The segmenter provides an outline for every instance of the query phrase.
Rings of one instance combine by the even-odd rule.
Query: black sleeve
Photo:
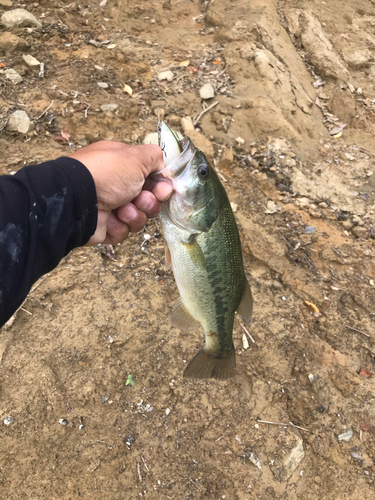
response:
[[[74,248],[86,244],[95,231],[97,223],[97,199],[94,181],[88,169],[79,161],[64,157],[50,162],[24,167],[14,175],[0,176],[0,327],[6,322],[23,302],[35,281],[44,274],[55,268],[61,259]]]

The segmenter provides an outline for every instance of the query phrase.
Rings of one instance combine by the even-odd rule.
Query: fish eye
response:
[[[200,164],[198,168],[198,173],[201,179],[207,179],[209,176],[209,168],[207,164]]]

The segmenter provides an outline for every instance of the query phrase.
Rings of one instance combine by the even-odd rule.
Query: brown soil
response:
[[[197,128],[209,141],[231,201],[237,205],[236,217],[241,231],[246,270],[256,303],[247,347],[243,343],[244,330],[236,318],[234,337],[237,353],[237,378],[224,383],[183,381],[180,374],[202,343],[202,334],[171,329],[168,316],[178,296],[172,273],[164,271],[163,245],[157,220],[150,221],[142,234],[134,235],[117,247],[75,249],[55,270],[39,281],[11,323],[0,331],[1,424],[0,499],[228,499],[371,500],[375,494],[375,381],[374,308],[375,288],[374,243],[374,84],[375,8],[372,2],[265,0],[220,1],[140,0],[77,1],[43,0],[24,6],[43,22],[43,31],[0,27],[0,36],[11,32],[22,40],[0,38],[0,62],[22,74],[24,81],[16,86],[0,74],[0,173],[7,174],[28,164],[69,154],[75,148],[105,137],[136,144],[156,128],[159,116],[182,132],[180,118],[195,117],[203,110],[198,89],[209,80],[215,87],[218,105],[204,114]],[[7,130],[6,122],[15,109],[25,110],[36,126],[27,137]],[[288,479],[281,466],[296,442],[302,440],[304,456]],[[46,65],[44,79],[21,59],[28,52]],[[172,69],[174,81],[158,82],[159,71]],[[350,429],[354,432],[349,442],[338,441],[337,436]],[[346,122],[341,137],[330,136],[331,129]],[[118,104],[115,112],[102,112],[101,104]],[[292,423],[301,429],[256,422]],[[1,423],[8,415],[15,420],[9,427]],[[70,135],[70,143],[61,139],[61,130]],[[133,89],[132,97],[123,90],[125,84]],[[305,300],[319,307],[317,315]],[[135,385],[125,385],[130,373]],[[104,90],[96,82],[109,83]]]

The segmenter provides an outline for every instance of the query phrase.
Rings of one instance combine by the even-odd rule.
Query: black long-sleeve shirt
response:
[[[64,157],[46,163],[24,167],[14,175],[0,176],[0,327],[7,321],[22,303],[36,280],[56,267],[61,259],[74,248],[86,244],[95,231],[97,223],[97,199],[94,181],[88,169],[80,162],[71,158]]]

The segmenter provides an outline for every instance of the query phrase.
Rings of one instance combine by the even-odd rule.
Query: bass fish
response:
[[[188,137],[181,139],[162,121],[158,127],[159,146],[163,149],[166,168],[156,175],[157,179],[170,182],[174,190],[169,200],[163,203],[160,217],[165,243],[165,260],[167,269],[172,268],[180,296],[171,314],[171,324],[181,330],[202,326],[205,334],[205,345],[188,364],[183,374],[184,378],[226,380],[235,376],[235,350],[232,338],[235,311],[247,324],[251,319],[253,304],[251,291],[244,270],[240,239],[235,219],[225,190],[217,174],[207,160],[203,152],[196,148]]]

